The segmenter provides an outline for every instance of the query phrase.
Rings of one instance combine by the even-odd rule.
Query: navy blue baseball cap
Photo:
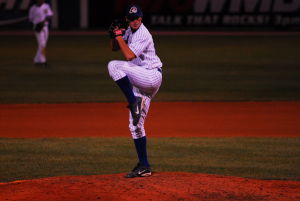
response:
[[[128,7],[126,11],[126,17],[130,20],[134,20],[140,18],[138,17],[143,17],[143,13],[141,9],[138,5],[132,5]]]

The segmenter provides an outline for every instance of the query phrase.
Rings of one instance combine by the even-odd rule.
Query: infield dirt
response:
[[[165,200],[205,200],[209,201],[232,200],[249,200],[293,201],[300,200],[300,181],[261,180],[224,176],[174,172],[158,172],[147,178],[124,179],[122,174],[86,176],[76,176],[56,177],[12,182],[8,183],[0,183],[0,201],[39,201],[62,200],[66,201],[83,200]],[[220,102],[212,103],[195,102],[185,103],[178,102],[168,103],[158,103],[154,102],[150,112],[146,127],[150,137],[252,137],[300,137],[300,102],[252,102],[224,103]],[[0,129],[0,137],[23,138],[54,137],[74,137],[95,136],[100,137],[129,136],[127,125],[128,112],[125,107],[126,103],[96,103],[92,104],[40,104],[0,105],[1,114]]]
[[[300,137],[300,102],[153,102],[147,118],[145,126],[149,137]],[[22,138],[67,137],[130,137],[128,126],[128,117],[129,113],[126,107],[126,103],[85,103],[81,104],[18,104],[0,105],[1,114],[0,119],[0,137]]]

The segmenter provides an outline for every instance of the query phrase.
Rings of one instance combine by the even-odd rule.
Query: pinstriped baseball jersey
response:
[[[123,39],[128,42],[127,43],[129,47],[137,57],[131,61],[130,62],[136,65],[141,66],[147,69],[151,69],[160,68],[162,67],[162,63],[157,55],[155,50],[154,45],[153,39],[147,28],[142,24],[141,25],[137,31],[133,32],[132,31],[130,27],[127,29],[123,37]]]
[[[48,16],[52,16],[53,14],[53,13],[49,5],[50,4],[44,3],[40,6],[39,6],[35,4],[30,8],[29,15],[29,20],[35,25],[40,22],[44,21]],[[46,20],[45,24],[47,25],[48,23]]]

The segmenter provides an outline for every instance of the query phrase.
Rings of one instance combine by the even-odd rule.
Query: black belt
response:
[[[157,68],[157,70],[161,73],[162,73],[162,69],[161,68]]]

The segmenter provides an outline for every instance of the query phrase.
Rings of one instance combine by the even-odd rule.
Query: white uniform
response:
[[[130,112],[129,122],[129,126],[133,139],[137,139],[146,136],[144,126],[144,122],[148,112],[150,106],[151,100],[155,95],[159,89],[162,81],[162,64],[160,60],[155,51],[153,39],[147,28],[142,24],[141,25],[138,30],[134,32],[131,31],[131,27],[127,29],[123,38],[127,43],[129,47],[134,53],[137,57],[131,61],[124,61],[114,60],[109,62],[108,67],[109,73],[113,80],[116,81],[128,75],[130,81],[133,86],[133,91],[135,96],[142,97],[143,101],[142,106],[142,112],[141,117],[137,126],[134,126],[132,117]]]
[[[31,7],[29,13],[29,21],[33,23],[34,27],[39,23],[46,20],[46,18],[51,16],[54,14],[53,13],[49,5],[50,4],[44,3],[40,6],[39,6],[35,4],[32,6]],[[44,63],[46,62],[46,58],[44,54],[43,53],[43,49],[46,48],[49,33],[48,28],[48,22],[46,21],[44,26],[41,32],[35,32],[35,34],[38,44],[38,49],[36,54],[34,58],[34,63]]]

